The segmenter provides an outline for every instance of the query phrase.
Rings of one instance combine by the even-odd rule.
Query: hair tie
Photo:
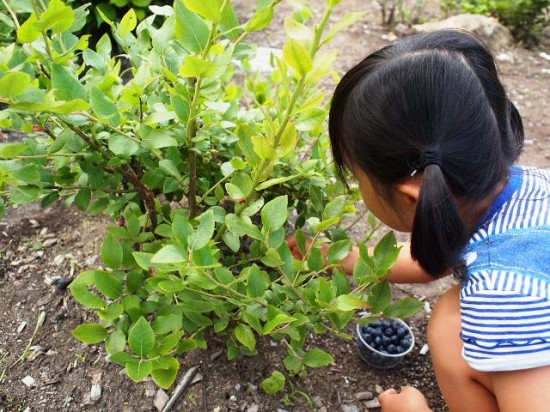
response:
[[[443,160],[441,153],[437,151],[430,150],[423,153],[416,167],[410,175],[411,177],[421,171],[427,166],[431,164],[438,165],[441,169]]]

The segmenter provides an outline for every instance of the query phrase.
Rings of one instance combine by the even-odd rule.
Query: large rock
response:
[[[453,16],[441,21],[422,24],[412,26],[416,32],[430,32],[442,29],[456,28],[466,30],[473,33],[479,37],[494,52],[513,46],[513,39],[509,30],[494,18],[475,14],[461,14]]]

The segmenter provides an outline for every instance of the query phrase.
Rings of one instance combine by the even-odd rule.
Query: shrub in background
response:
[[[321,51],[336,34],[360,18],[361,13],[349,13],[332,25],[328,21],[339,0],[328,0],[318,21],[309,3],[300,3],[284,23],[286,37],[281,57],[272,56],[273,72],[267,76],[253,72],[249,66],[257,45],[246,43],[248,35],[270,25],[278,1],[258,0],[255,13],[247,22],[240,22],[229,0],[176,0],[173,7],[154,8],[140,23],[132,8],[119,21],[102,16],[113,36],[104,35],[90,48],[89,34],[79,33],[86,18],[85,6],[74,9],[60,0],[39,3],[30,14],[8,7],[1,20],[11,19],[18,40],[0,47],[0,102],[8,106],[0,114],[0,127],[29,133],[22,142],[0,144],[0,217],[6,205],[39,201],[45,207],[59,200],[92,214],[107,213],[119,223],[109,228],[101,248],[102,267],[81,273],[69,286],[74,297],[82,306],[96,311],[100,321],[79,325],[73,335],[90,344],[103,343],[111,360],[125,367],[129,377],[138,382],[149,376],[162,388],[172,385],[180,365],[177,355],[207,346],[207,330],[227,336],[227,358],[257,354],[257,337],[266,335],[285,342],[289,352],[283,363],[291,374],[332,363],[332,355],[316,348],[304,349],[308,334],[333,331],[347,338],[344,329],[357,312],[368,308],[373,315],[409,316],[420,307],[412,298],[392,303],[390,287],[383,278],[399,254],[392,232],[380,240],[371,256],[364,245],[351,281],[337,265],[349,252],[353,243],[341,226],[343,218],[356,213],[352,198],[333,177],[326,130],[327,97],[320,84],[330,74],[337,53]],[[285,241],[289,229],[294,231],[305,259],[295,261]],[[265,383],[272,393],[281,388],[279,375]],[[324,261],[319,244],[324,237],[332,241]],[[313,247],[306,250],[306,235],[314,239]],[[114,43],[125,53],[113,54]],[[245,73],[235,77],[237,67]]]

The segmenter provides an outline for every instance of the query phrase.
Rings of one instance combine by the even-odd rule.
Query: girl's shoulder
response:
[[[513,166],[510,171],[510,177],[506,186],[493,203],[489,210],[479,223],[477,230],[471,238],[470,243],[475,243],[481,241],[487,237],[514,230],[524,230],[535,229],[541,226],[550,226],[550,170],[526,166]]]

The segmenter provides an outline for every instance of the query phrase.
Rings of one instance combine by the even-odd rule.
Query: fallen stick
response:
[[[169,412],[175,404],[177,400],[189,385],[192,381],[198,370],[198,365],[189,369],[184,376],[181,381],[176,388],[172,396],[165,406],[162,410],[162,412]]]

